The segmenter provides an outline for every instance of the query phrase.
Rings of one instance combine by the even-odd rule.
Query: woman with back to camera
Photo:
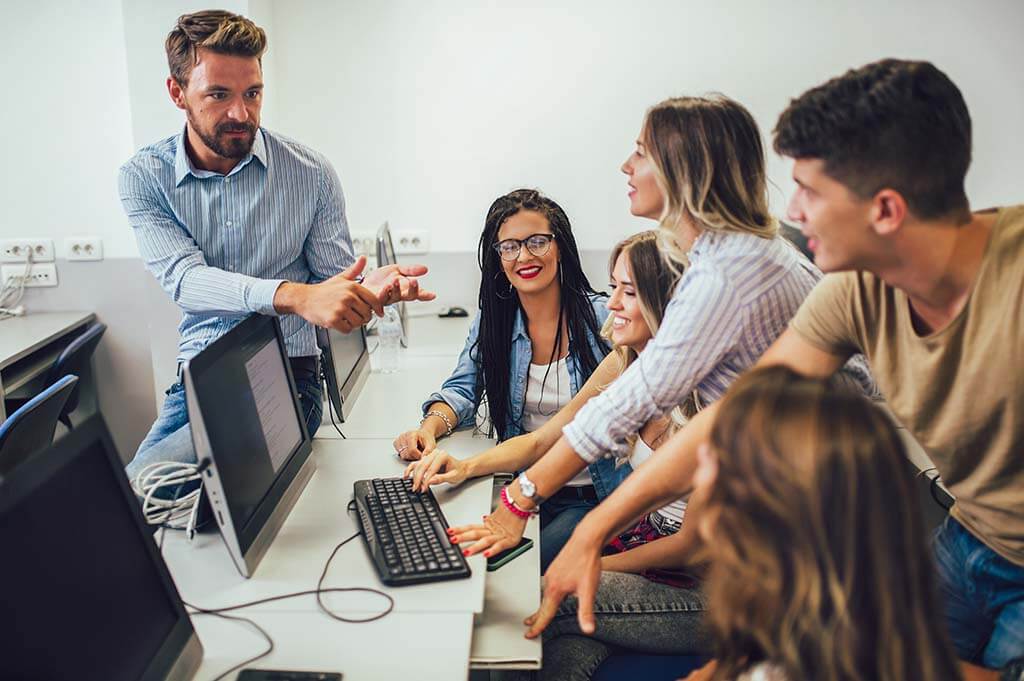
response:
[[[902,442],[891,420],[876,406],[830,379],[805,378],[780,365],[749,371],[732,386],[714,419],[709,442],[699,449],[694,490],[706,500],[698,524],[710,564],[707,580],[708,618],[715,639],[716,662],[690,678],[727,681],[956,681],[961,675],[947,637],[935,587],[934,572]]]
[[[453,374],[423,403],[423,417],[418,428],[399,435],[393,442],[397,455],[405,460],[416,460],[434,450],[438,438],[450,435],[456,428],[474,425],[479,406],[485,402],[492,430],[499,442],[539,428],[577,393],[609,351],[599,332],[608,313],[605,297],[594,290],[583,271],[568,216],[556,202],[534,190],[519,189],[496,199],[488,211],[477,251],[481,274],[478,311]],[[541,554],[553,558],[584,514],[615,487],[628,470],[616,470],[613,462],[606,461],[582,470],[547,501],[542,515]]]
[[[687,268],[680,278],[658,334],[641,355],[609,388],[583,406],[554,446],[510,486],[509,494],[520,507],[531,508],[591,462],[628,453],[628,438],[651,418],[667,413],[695,392],[704,405],[720,398],[730,383],[783,331],[793,313],[821,275],[815,267],[777,234],[777,222],[769,212],[763,143],[754,119],[742,105],[724,96],[682,97],[665,100],[647,111],[634,151],[620,168],[628,177],[630,213],[658,221],[665,256]],[[458,529],[460,543],[475,542],[468,550],[494,552],[518,544],[525,522],[500,507],[482,525]]]

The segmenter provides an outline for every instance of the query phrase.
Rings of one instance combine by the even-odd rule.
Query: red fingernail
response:
[[[454,530],[451,528],[447,528],[446,531],[449,534],[454,534]]]
[[[467,556],[467,558],[470,554],[469,550],[467,549],[468,550],[463,550],[463,556]]]
[[[450,540],[452,544],[456,544],[459,543],[459,539],[456,537],[451,537]]]
[[[491,556],[491,552],[489,551],[485,551],[484,554],[485,557],[489,557]]]

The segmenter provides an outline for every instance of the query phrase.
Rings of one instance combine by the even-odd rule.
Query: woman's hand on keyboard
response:
[[[436,437],[426,429],[416,429],[400,434],[392,443],[399,458],[408,461],[417,461],[434,450],[436,446]]]
[[[482,551],[487,558],[506,549],[517,546],[522,539],[526,526],[527,519],[514,516],[505,506],[499,505],[492,514],[484,516],[483,524],[462,526],[451,528],[449,534],[452,538],[452,543],[461,545],[473,542],[472,545],[463,550],[463,555],[469,556]]]
[[[447,483],[454,486],[463,483],[469,476],[469,468],[465,462],[454,457],[442,449],[435,449],[420,459],[408,465],[404,472],[403,477],[412,479],[412,490],[417,491],[425,491],[432,485]]]

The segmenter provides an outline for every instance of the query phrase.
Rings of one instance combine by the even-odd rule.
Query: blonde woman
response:
[[[631,213],[658,221],[666,254],[679,265],[686,264],[657,335],[641,355],[607,390],[584,405],[551,449],[509,486],[509,495],[516,505],[531,510],[585,466],[606,456],[625,456],[631,435],[651,419],[663,415],[694,393],[705,404],[719,399],[735,378],[752,364],[788,324],[790,317],[821,276],[813,265],[777,234],[777,223],[768,209],[764,149],[755,120],[741,104],[723,96],[670,98],[648,110],[634,151],[621,167],[628,180]],[[501,506],[480,525],[456,528],[459,542],[477,541],[468,550],[496,552],[517,544],[526,522]]]
[[[715,416],[709,444],[699,449],[695,486],[706,501],[698,525],[711,563],[707,580],[708,618],[717,646],[717,664],[694,677],[726,681],[952,681],[961,677],[946,635],[925,535],[900,439],[890,419],[861,396],[841,388],[831,379],[805,378],[784,367],[776,366],[750,371],[735,383]]]
[[[434,450],[406,468],[405,477],[412,477],[415,490],[443,483],[457,485],[470,478],[501,472],[521,470],[536,461],[559,437],[562,429],[588,400],[596,396],[634,361],[658,330],[678,276],[660,254],[656,231],[646,231],[625,239],[612,250],[609,265],[611,296],[607,301],[609,314],[601,335],[611,343],[613,350],[598,367],[574,398],[538,429],[509,439],[488,451],[462,461],[441,450]],[[609,556],[609,569],[638,572],[660,565],[659,556],[672,551],[670,545],[646,548],[625,554],[628,548],[674,533],[680,526],[685,505],[680,499],[653,513],[648,525],[655,530],[644,534],[643,541],[633,539],[619,545],[619,556]],[[674,426],[693,411],[692,400],[673,419],[668,416],[651,419],[633,436],[627,464],[625,459],[618,461],[622,476],[649,458],[651,452],[674,431]],[[551,523],[559,523],[558,518],[547,517],[541,508],[541,567],[544,571],[563,544],[556,540],[564,534],[556,528],[554,537],[549,536]]]

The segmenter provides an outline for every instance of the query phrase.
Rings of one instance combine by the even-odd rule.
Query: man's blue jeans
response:
[[[1024,657],[1024,566],[1015,565],[992,550],[950,516],[935,532],[932,543],[938,570],[940,591],[945,604],[947,625],[955,649],[960,659],[994,669],[1001,669],[1013,660]]]
[[[191,437],[183,386],[179,380],[166,391],[166,398],[159,415],[148,434],[139,447],[134,458],[125,468],[130,481],[147,465],[157,462],[173,462],[196,463],[196,456]],[[318,376],[295,376],[301,409],[311,436],[316,433],[322,419],[322,392]]]

